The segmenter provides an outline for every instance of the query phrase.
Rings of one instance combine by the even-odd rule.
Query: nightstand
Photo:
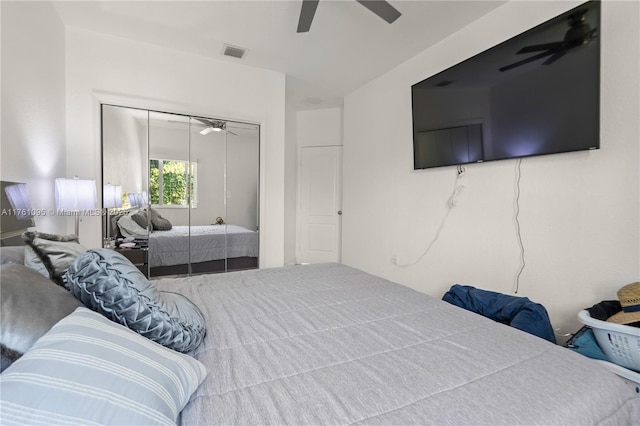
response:
[[[115,248],[114,250],[121,254],[129,260],[148,278],[148,247],[132,247],[130,248]]]

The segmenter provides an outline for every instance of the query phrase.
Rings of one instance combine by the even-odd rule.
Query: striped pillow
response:
[[[59,322],[33,345],[29,351],[0,375],[0,416],[3,424],[124,424],[128,425],[175,424],[180,413],[207,373],[203,365],[193,358],[166,348],[88,309],[80,307]]]

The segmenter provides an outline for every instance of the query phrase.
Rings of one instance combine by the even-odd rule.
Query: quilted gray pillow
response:
[[[183,295],[160,291],[127,259],[115,251],[108,249],[99,249],[89,251],[79,256],[70,267],[66,274],[67,282],[72,293],[89,308],[101,313],[108,318],[131,329],[156,342],[177,351],[186,352],[193,350],[202,342],[206,331],[205,320],[199,308]]]

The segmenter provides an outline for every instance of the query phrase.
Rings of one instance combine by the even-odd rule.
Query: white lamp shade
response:
[[[33,216],[31,209],[30,201],[27,192],[27,187],[25,183],[17,183],[5,187],[5,192],[12,208],[15,212],[17,219],[24,220],[32,218]]]
[[[95,180],[86,180],[59,178],[55,180],[55,190],[56,208],[61,211],[75,211],[96,209],[96,189]]]
[[[132,207],[141,206],[143,203],[142,198],[142,194],[140,193],[130,193],[126,195],[128,196],[129,203]]]
[[[120,185],[105,184],[103,187],[103,208],[117,208],[122,207],[122,189]]]

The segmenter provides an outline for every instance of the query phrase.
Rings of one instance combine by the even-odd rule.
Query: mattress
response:
[[[340,264],[321,264],[156,280],[159,289],[184,293],[201,308],[207,320],[207,334],[202,345],[192,353],[210,372],[181,414],[182,425],[359,424],[401,425],[421,424],[634,424],[640,419],[640,397],[622,379],[587,358],[542,339],[488,319],[400,285]]]
[[[149,237],[149,262],[151,267],[180,265],[228,258],[247,257],[258,257],[258,233],[237,225],[207,225],[205,226],[173,226],[171,230],[165,231],[153,231]]]

